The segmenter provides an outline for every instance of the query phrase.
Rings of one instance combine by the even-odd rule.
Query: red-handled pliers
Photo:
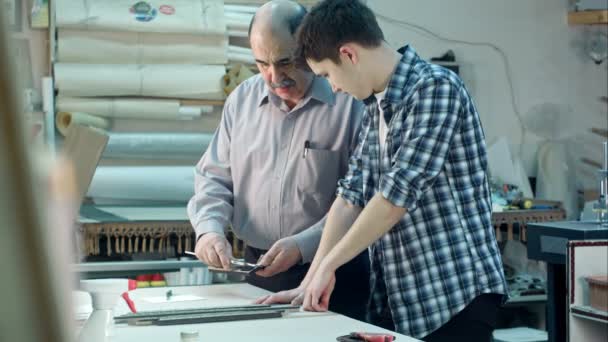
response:
[[[357,332],[353,332],[348,335],[340,336],[337,339],[338,342],[358,342],[362,341],[369,342],[391,342],[396,340],[395,336],[389,334],[383,333],[375,333]]]

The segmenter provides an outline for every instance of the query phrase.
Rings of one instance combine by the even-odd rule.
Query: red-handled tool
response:
[[[128,292],[123,292],[121,296],[124,299],[127,304],[129,308],[132,313],[137,313],[134,302],[131,300],[128,294]]]
[[[396,340],[395,336],[389,334],[383,333],[377,333],[357,332],[353,332],[348,335],[341,336],[337,338],[337,341],[342,342],[358,342],[362,341],[369,342],[391,342]]]
[[[128,292],[137,288],[137,283],[135,280],[129,279],[128,284],[128,291],[122,293],[121,297],[124,299],[132,313],[137,313],[134,302],[129,298]]]

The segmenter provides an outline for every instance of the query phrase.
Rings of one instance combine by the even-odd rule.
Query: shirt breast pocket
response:
[[[327,199],[335,194],[338,178],[340,175],[340,166],[342,162],[343,154],[341,151],[337,151],[318,149],[309,149],[304,157],[300,158],[297,174],[297,185],[299,192],[305,193],[313,196]]]

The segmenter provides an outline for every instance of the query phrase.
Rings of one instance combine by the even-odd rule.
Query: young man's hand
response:
[[[232,257],[232,252],[231,247],[225,236],[221,234],[213,232],[203,234],[195,245],[195,253],[200,260],[206,264],[214,267],[223,268],[227,270],[231,269],[230,261]]]
[[[336,281],[335,274],[335,270],[331,270],[321,265],[314,275],[307,287],[304,295],[303,308],[308,311],[326,311],[328,310],[330,298],[335,286]]]
[[[256,272],[257,276],[269,277],[287,270],[302,260],[302,255],[295,241],[292,237],[286,237],[275,242],[268,251],[262,257],[257,263],[266,267],[264,269]]]
[[[283,291],[278,292],[273,294],[266,295],[256,299],[255,304],[285,304],[289,303],[293,305],[301,305],[303,300],[305,291],[302,287],[299,287],[294,289]]]

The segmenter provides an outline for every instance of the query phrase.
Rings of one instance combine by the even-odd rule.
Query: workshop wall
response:
[[[407,43],[411,44],[423,58],[442,56],[449,48],[454,51],[462,76],[473,95],[482,119],[488,142],[491,143],[501,136],[507,136],[513,154],[517,154],[523,141],[523,163],[528,176],[535,176],[537,169],[537,150],[547,140],[535,132],[539,130],[528,124],[524,135],[516,111],[525,122],[541,120],[543,131],[550,131],[550,127],[576,139],[567,140],[572,155],[565,161],[569,167],[575,169],[579,187],[596,187],[595,168],[582,164],[579,159],[584,156],[601,162],[601,138],[588,132],[591,127],[608,127],[608,107],[598,99],[608,94],[608,61],[597,66],[584,50],[591,33],[599,31],[608,32],[608,25],[584,26],[569,26],[567,22],[568,0],[506,1],[463,0],[456,1],[424,0],[397,1],[393,0],[374,0],[367,3],[377,14],[421,27],[451,41],[437,38],[419,29],[379,18],[379,22],[389,43],[397,48]],[[515,107],[512,102],[505,61],[497,47],[504,53],[512,82]],[[470,44],[464,42],[493,44]]]
[[[566,140],[570,155],[564,163],[574,172],[578,188],[597,188],[595,168],[579,162],[582,157],[601,162],[601,138],[588,132],[590,127],[608,127],[608,106],[597,99],[608,94],[608,61],[597,66],[588,55],[586,48],[589,38],[598,31],[608,34],[608,25],[592,26],[572,26],[567,24],[568,0],[524,0],[502,1],[467,0],[452,1],[430,0],[369,0],[368,4],[377,13],[388,42],[396,48],[407,43],[411,44],[423,58],[440,56],[449,49],[453,50],[460,65],[460,73],[475,98],[484,126],[489,144],[506,135],[516,156],[521,151],[524,166],[528,176],[537,176],[538,149],[548,140],[542,135],[551,129],[568,133],[559,134],[570,138]],[[28,14],[31,9],[31,0],[23,0],[21,30],[10,36],[27,42],[32,65],[31,86],[40,90],[40,77],[48,73],[48,30],[30,30]],[[116,131],[152,131],[160,129],[167,132],[195,131],[212,132],[219,119],[220,108],[216,108],[215,114],[194,121],[163,123],[163,127],[149,127],[138,122],[120,121],[112,128]],[[387,20],[383,15],[418,27],[407,26]],[[539,132],[538,121],[547,125]],[[424,32],[420,28],[433,32]]]

